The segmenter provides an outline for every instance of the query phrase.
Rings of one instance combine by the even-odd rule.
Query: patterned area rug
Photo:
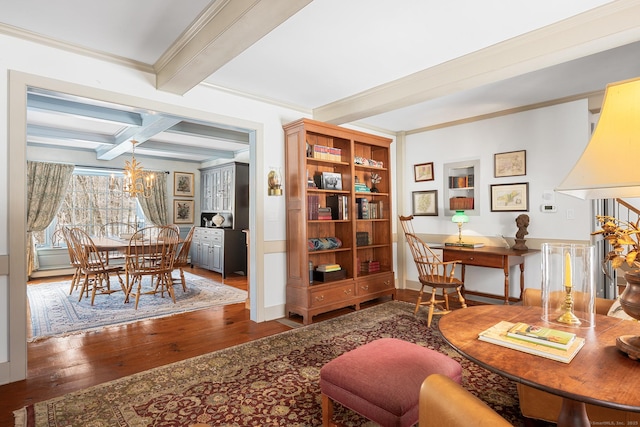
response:
[[[479,397],[514,425],[524,426],[519,409],[515,384],[478,366],[462,357],[444,342],[437,329],[437,320],[427,329],[425,316],[414,318],[412,304],[393,301],[322,322],[144,372],[33,405],[15,412],[17,427],[90,426],[164,426],[185,427],[197,423],[221,426],[321,426],[321,404],[319,384],[319,370],[324,364],[345,352],[382,337],[393,337],[416,343],[446,354],[460,362],[463,367],[463,386]],[[351,411],[337,405],[336,416],[345,426],[364,426],[373,425]]]
[[[112,325],[119,325],[145,319],[163,317],[179,313],[242,302],[247,299],[247,292],[221,283],[185,272],[185,278],[187,282],[187,292],[183,292],[181,284],[175,285],[176,304],[165,292],[164,298],[159,294],[141,296],[138,309],[134,309],[134,300],[124,305],[124,293],[120,291],[112,294],[96,295],[94,305],[90,306],[90,296],[78,302],[79,290],[74,290],[73,294],[69,295],[70,281],[31,285],[27,286],[27,294],[31,316],[32,334],[31,342],[53,336],[63,336],[71,333],[84,332]],[[111,279],[111,289],[121,289],[117,279]]]

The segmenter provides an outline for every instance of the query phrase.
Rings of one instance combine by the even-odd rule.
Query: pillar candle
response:
[[[565,277],[564,286],[567,287],[572,287],[572,280],[571,263],[571,259],[569,251],[565,252]]]

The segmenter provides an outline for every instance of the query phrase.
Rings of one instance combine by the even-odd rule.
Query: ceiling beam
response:
[[[559,22],[430,68],[314,109],[313,118],[320,121],[336,124],[349,123],[444,96],[503,80],[640,40],[640,0],[618,0]]]
[[[145,115],[143,118],[143,124],[139,127],[133,127],[125,129],[116,136],[114,146],[98,150],[97,159],[102,160],[111,160],[128,151],[132,148],[131,140],[136,140],[138,144],[141,144],[159,133],[163,132],[182,121],[182,119],[176,117],[159,115]]]
[[[312,0],[226,0],[215,2],[202,14],[198,20],[154,65],[156,72],[156,89],[182,95],[194,87],[267,34],[312,1]]]
[[[32,93],[27,94],[28,99],[27,104],[29,110],[36,110],[49,112],[53,111],[58,113],[90,118],[105,122],[117,123],[128,126],[140,126],[142,122],[141,114],[134,112],[126,111],[95,105],[41,95]]]

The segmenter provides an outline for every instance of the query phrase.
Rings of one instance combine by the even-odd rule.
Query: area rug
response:
[[[125,324],[144,319],[157,318],[190,311],[242,302],[247,299],[247,292],[221,283],[185,272],[185,277],[187,284],[187,292],[184,292],[180,284],[175,285],[176,304],[165,292],[164,297],[159,294],[141,296],[138,309],[134,308],[134,300],[124,305],[124,295],[122,291],[111,294],[96,295],[93,307],[90,303],[90,297],[78,301],[79,291],[74,289],[73,295],[69,295],[70,281],[66,281],[26,286],[31,318],[32,332],[32,342],[43,338],[93,330],[107,326]],[[120,289],[117,279],[112,279],[112,289]],[[146,281],[148,287],[149,280],[147,276]]]
[[[519,409],[515,384],[509,380],[492,373],[465,359],[445,343],[437,329],[437,319],[429,329],[424,315],[413,317],[413,304],[391,301],[373,307],[321,322],[140,373],[32,405],[15,412],[16,427],[105,426],[133,427],[150,426],[186,427],[196,423],[220,426],[318,426],[322,423],[319,371],[324,364],[345,352],[377,339],[385,337],[395,337],[437,350],[459,361],[463,367],[463,386],[484,401],[514,425],[524,426]],[[351,411],[337,404],[336,417],[344,426],[362,426],[373,425]]]

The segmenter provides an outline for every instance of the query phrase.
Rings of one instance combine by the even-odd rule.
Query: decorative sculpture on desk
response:
[[[512,249],[519,250],[528,250],[528,248],[525,244],[526,240],[525,241],[524,236],[528,234],[527,228],[530,220],[528,215],[522,214],[515,219],[518,230],[516,234],[515,243]]]

